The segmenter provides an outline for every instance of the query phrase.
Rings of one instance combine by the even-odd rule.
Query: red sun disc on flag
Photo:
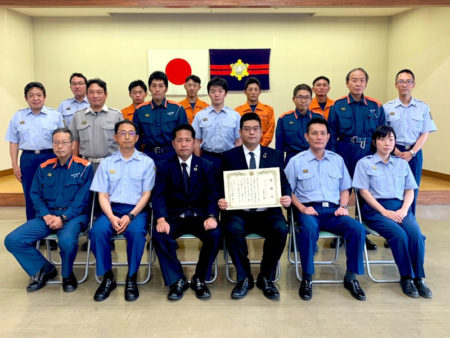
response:
[[[179,58],[175,58],[168,62],[165,69],[165,72],[170,82],[176,85],[180,85],[184,84],[186,77],[192,74],[192,70],[190,64],[186,60]]]

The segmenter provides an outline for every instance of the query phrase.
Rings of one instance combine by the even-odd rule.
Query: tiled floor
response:
[[[427,239],[426,271],[428,284],[433,291],[433,299],[412,299],[403,295],[398,284],[375,284],[365,276],[358,277],[367,297],[367,302],[359,302],[353,299],[342,285],[314,285],[314,296],[310,302],[304,302],[298,296],[298,287],[294,267],[289,264],[285,255],[281,258],[282,277],[278,284],[281,292],[281,299],[277,302],[266,300],[258,289],[253,289],[246,298],[238,301],[229,298],[233,285],[225,281],[222,250],[219,254],[219,278],[211,287],[212,299],[205,301],[197,300],[191,290],[187,291],[183,299],[177,302],[169,302],[166,298],[167,289],[163,285],[158,263],[152,269],[152,281],[140,288],[141,297],[135,302],[127,303],[123,298],[123,287],[118,287],[104,303],[96,303],[91,299],[97,286],[91,267],[89,279],[72,294],[64,294],[59,285],[51,285],[33,294],[26,293],[27,276],[1,242],[0,247],[0,337],[166,337],[364,337],[448,337],[450,330],[450,293],[447,289],[450,276],[449,258],[450,254],[450,206],[418,206],[418,220]],[[0,234],[1,238],[24,221],[24,208],[0,208]],[[345,270],[345,253],[341,248],[341,256],[335,266],[330,268],[323,267],[317,268],[316,278],[342,277]],[[195,240],[181,245],[179,251],[180,257],[197,255],[198,245]],[[374,272],[389,277],[395,277],[396,269],[391,267],[377,267]],[[379,247],[375,255],[388,258],[390,251],[382,247],[382,239],[374,238]],[[262,243],[252,244],[249,249],[252,254],[260,255]],[[331,250],[320,244],[319,258],[331,255]],[[124,243],[118,243],[115,254],[124,257]],[[187,267],[185,271],[190,277],[194,267]]]

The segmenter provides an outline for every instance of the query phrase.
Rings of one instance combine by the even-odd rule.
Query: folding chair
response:
[[[147,268],[147,273],[143,276],[145,276],[142,280],[138,280],[137,283],[139,285],[145,284],[149,282],[151,278],[151,266],[153,262],[153,248],[151,238],[152,229],[153,225],[153,212],[149,203],[149,210],[150,217],[148,233],[148,238],[145,246],[147,253],[147,259],[141,261],[140,266]],[[112,264],[113,267],[128,267],[128,262],[122,261],[113,261]],[[111,240],[118,241],[127,241],[124,235],[121,234],[111,237]],[[116,280],[117,285],[125,285],[126,282],[123,280]],[[95,273],[95,278],[98,283],[102,283],[100,279]]]
[[[205,283],[210,284],[208,283],[212,283],[217,279],[218,273],[218,269],[217,256],[213,264],[213,271],[210,280],[206,280]],[[198,238],[191,234],[186,234],[181,236],[176,240],[185,240],[198,239]],[[198,261],[185,260],[179,262],[183,265],[196,265]]]
[[[293,208],[291,207],[288,211],[289,227],[290,229],[288,249],[288,258],[290,263],[295,265],[296,278],[300,281],[302,280],[299,267],[301,266],[301,262],[297,245],[296,238],[296,224],[294,216]],[[339,245],[336,245],[334,252],[334,257],[330,260],[326,260],[318,261],[314,260],[314,265],[328,265],[332,266],[337,260],[339,256]],[[326,231],[319,231],[319,239],[336,239],[336,243],[339,243],[340,236]],[[313,284],[336,284],[343,283],[343,278],[341,279],[326,280],[324,279],[313,279]]]
[[[237,283],[238,281],[232,278],[230,272],[230,266],[232,263],[231,259],[229,258],[229,254],[227,249],[226,246],[225,239],[224,241],[224,254],[225,266],[226,278],[229,282],[233,283]],[[247,241],[250,240],[260,240],[265,238],[255,233],[250,233],[245,237]],[[277,269],[276,278],[275,276],[274,282],[276,282],[280,279],[281,275],[281,267],[279,262],[278,261]],[[250,260],[250,264],[261,264],[261,260]]]
[[[399,282],[401,279],[378,279],[373,276],[371,269],[371,265],[396,265],[395,260],[370,260],[368,253],[367,247],[364,245],[364,258],[367,269],[367,273],[369,278],[374,282],[379,283],[392,283]],[[361,211],[361,197],[356,189],[354,189],[355,193],[356,213],[356,219],[361,223],[362,223],[370,235],[378,236],[383,237],[375,231],[369,228],[363,221]]]
[[[84,266],[84,272],[82,277],[77,280],[78,284],[83,283],[87,278],[90,265],[95,265],[95,260],[90,261],[90,242],[88,234],[88,230],[92,225],[94,217],[95,199],[95,194],[94,192],[91,208],[89,222],[85,231],[80,232],[79,238],[86,237],[87,243],[86,259],[77,261],[74,262],[74,268],[77,266]],[[50,241],[52,240],[58,242],[57,234],[51,234],[42,239],[45,240],[45,249],[47,257],[51,264],[55,265],[57,267],[61,267],[61,260],[57,261],[53,258],[52,253],[50,247]],[[63,280],[50,280],[45,284],[61,284]],[[37,244],[37,249],[39,249],[39,240]]]

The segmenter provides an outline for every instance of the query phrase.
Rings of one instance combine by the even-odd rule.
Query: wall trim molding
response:
[[[422,175],[424,176],[428,176],[444,180],[449,181],[450,181],[450,175],[442,173],[429,170],[423,169],[422,171]]]

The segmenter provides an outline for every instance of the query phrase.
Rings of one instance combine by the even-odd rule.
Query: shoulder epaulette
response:
[[[365,96],[366,99],[373,102],[377,103],[377,104],[379,107],[382,106],[381,102],[371,97],[367,96]]]
[[[136,109],[136,110],[140,108],[141,107],[148,105],[152,102],[150,101],[146,102],[144,102],[137,106]]]
[[[167,100],[167,102],[178,106],[182,106],[182,105],[175,101],[169,100]]]
[[[88,166],[92,164],[87,160],[82,158],[81,158],[77,156],[73,156],[73,161],[77,163],[79,163],[85,166]]]
[[[335,103],[340,100],[347,99],[348,96],[343,96],[338,98],[333,102]]]
[[[57,162],[57,158],[56,157],[54,158],[48,159],[48,160],[44,162],[39,166],[42,168],[44,168],[51,164],[55,164]]]
[[[279,119],[280,117],[280,119],[287,115],[294,113],[294,110],[290,110],[290,111],[284,113],[280,115]]]

